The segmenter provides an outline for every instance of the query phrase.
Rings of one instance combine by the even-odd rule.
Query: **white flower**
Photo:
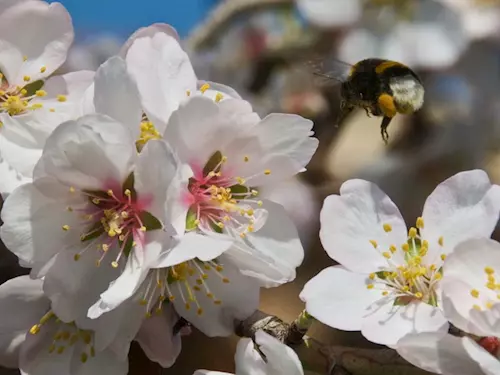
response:
[[[500,209],[500,187],[491,184],[485,172],[474,170],[456,174],[439,185],[425,202],[422,217],[417,219],[416,228],[410,228],[408,232],[400,212],[392,201],[375,184],[361,180],[350,180],[343,184],[339,195],[333,195],[326,198],[320,217],[321,224],[320,237],[323,245],[329,256],[342,265],[323,270],[305,285],[300,298],[305,301],[307,311],[322,322],[336,328],[352,331],[360,330],[368,340],[393,347],[401,337],[410,332],[445,331],[449,326],[441,311],[439,287],[442,276],[441,268],[443,261],[458,243],[466,239],[490,236],[497,222]]]
[[[45,276],[44,283],[45,292],[51,298],[56,314],[66,321],[72,320],[98,299],[94,308],[102,313],[111,310],[138,291],[150,268],[164,250],[172,244],[171,237],[175,232],[167,218],[165,207],[169,188],[181,183],[178,179],[187,178],[177,173],[177,162],[166,143],[159,141],[150,141],[139,155],[130,131],[123,125],[103,115],[90,115],[60,125],[48,139],[44,152],[35,170],[33,182],[19,187],[6,200],[2,212],[3,225],[1,231],[3,241],[20,259],[33,267],[31,274],[34,278]]]
[[[260,374],[285,375],[304,375],[301,362],[296,353],[289,347],[260,329],[255,335],[255,344],[251,338],[240,339],[237,346],[235,357],[236,370],[234,375],[256,375]],[[193,375],[229,375],[231,374],[216,371],[198,370]]]
[[[180,242],[172,243],[175,248],[175,254],[170,255],[166,264],[161,258],[154,271],[148,272],[139,290],[127,289],[139,299],[148,315],[168,298],[182,315],[207,335],[232,335],[234,319],[244,319],[258,308],[259,294],[259,285],[240,273],[235,267],[220,259],[213,260],[231,245],[231,240],[215,240],[193,233],[183,237],[186,225],[187,208],[177,194],[184,194],[185,184],[180,183],[177,191],[171,190],[167,197],[168,214],[179,238]],[[85,110],[96,111],[110,116],[126,124],[140,149],[153,139],[162,137],[149,120],[141,117],[142,112],[139,95],[134,81],[127,72],[125,61],[118,56],[110,59],[100,67],[96,73],[95,81],[88,99],[92,101]],[[108,311],[107,303],[102,298],[89,309],[89,316],[95,318]],[[186,172],[185,182],[192,174],[190,167],[183,171],[181,167],[181,174]],[[192,249],[199,249],[198,260],[193,260]],[[154,165],[161,170],[165,166],[161,161]],[[151,31],[155,27],[149,27],[141,32]],[[184,263],[184,259],[189,260],[189,264]],[[140,35],[140,30],[133,35]],[[68,270],[68,275],[75,271]]]
[[[9,193],[16,187],[31,180],[33,169],[41,154],[46,138],[61,122],[73,118],[76,104],[86,87],[90,84],[93,73],[85,71],[71,73],[43,81],[65,61],[68,49],[73,40],[73,31],[71,19],[65,8],[59,3],[48,4],[42,1],[23,1],[18,4],[9,7],[0,14],[0,172],[2,176],[0,184],[0,193],[4,194]]]
[[[297,0],[297,6],[299,10],[308,21],[316,26],[324,28],[329,28],[347,26],[357,21],[361,17],[362,11],[362,3],[358,0]]]
[[[400,61],[412,67],[441,68],[449,66],[456,62],[468,45],[469,40],[457,14],[436,0],[423,0],[416,2],[401,0],[388,5],[372,4],[368,1],[363,14],[362,27],[350,31],[343,40],[339,47],[338,57],[342,60],[353,63],[366,58],[378,57]]]
[[[134,333],[130,336],[130,328],[125,326],[120,328],[124,331],[119,334],[109,335],[83,328],[72,322],[64,323],[56,316],[50,308],[50,302],[43,294],[41,280],[33,280],[26,276],[22,276],[8,281],[0,286],[0,329],[2,333],[0,343],[1,352],[0,363],[4,366],[19,368],[23,374],[30,375],[73,374],[86,375],[104,372],[113,375],[126,374],[128,369],[127,356],[129,343],[133,337]],[[123,347],[127,349],[122,352]]]
[[[478,39],[497,35],[500,30],[500,10],[498,2],[494,0],[437,0],[445,4],[459,14],[462,23],[469,37],[473,39]]]
[[[470,240],[460,243],[443,265],[443,278],[442,283],[443,305],[445,315],[450,322],[465,332],[481,336],[495,336],[500,337],[500,284],[498,279],[500,274],[500,244],[493,240],[484,238]]]
[[[446,375],[496,375],[500,374],[500,362],[494,357],[469,337],[456,337],[448,334],[432,333],[423,333],[419,334],[410,334],[404,337],[398,342],[397,351],[402,357],[414,365],[428,371],[435,373]]]

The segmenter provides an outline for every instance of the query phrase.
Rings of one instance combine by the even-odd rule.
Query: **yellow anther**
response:
[[[367,289],[373,289],[374,288],[374,284],[367,284]]]
[[[494,276],[492,275],[488,275],[487,278],[488,282],[495,283],[496,280]]]
[[[107,191],[107,195],[112,197],[114,194],[112,190],[113,189],[108,189]]]
[[[191,306],[189,302],[186,302],[185,304],[185,308],[186,310],[190,310]]]
[[[100,204],[100,199],[98,198],[92,198],[92,202],[97,205]]]
[[[191,95],[191,91],[190,90],[186,90],[186,95],[189,96]]]
[[[442,236],[440,238],[439,236],[438,243],[440,246],[443,246],[444,242],[444,240]]]
[[[21,93],[21,95],[25,96],[27,94],[27,90],[23,88],[20,93]]]
[[[40,72],[43,73],[46,71],[46,66],[42,66],[40,69]]]
[[[401,248],[404,252],[408,252],[409,250],[409,245],[406,243],[404,243],[401,247]]]
[[[203,84],[200,88],[200,92],[205,93],[210,87],[211,86],[207,83]]]
[[[271,174],[271,170],[270,169],[266,169],[264,172],[265,175],[270,175]]]
[[[496,288],[496,287],[495,283],[490,283],[490,282],[486,284],[486,287],[491,290],[495,290]]]
[[[39,109],[43,108],[43,104],[41,103],[36,103],[32,104],[31,108],[34,109]]]
[[[25,54],[23,57],[23,60],[24,62],[28,60],[28,58]]]
[[[409,230],[408,235],[411,238],[416,238],[417,234],[417,229],[415,227],[411,227]]]
[[[376,247],[377,249],[378,245],[377,242],[374,240],[369,240],[369,241],[375,249]]]
[[[475,310],[480,311],[482,310],[480,306],[476,304],[475,304],[472,306]]]
[[[63,225],[62,228],[64,231],[68,231],[70,228],[70,226],[68,225]]]
[[[0,90],[0,96],[2,96],[6,95],[6,92],[4,90]]]
[[[422,217],[418,217],[416,221],[416,227],[419,229],[423,229],[424,227],[424,221]]]
[[[240,236],[242,238],[246,238],[246,235],[244,232],[240,233],[239,237]]]
[[[215,300],[213,301],[215,305],[221,305],[222,303],[222,301],[220,300]]]
[[[392,230],[392,226],[390,224],[386,223],[384,225],[383,223],[383,228],[385,232],[391,232]]]
[[[430,268],[431,271],[435,271],[437,268],[438,267],[434,264],[431,264],[429,268]]]
[[[441,254],[440,257],[443,262],[446,258],[447,257],[446,254]]]
[[[57,348],[57,352],[58,354],[62,354],[64,352],[65,348],[64,346],[61,346]]]
[[[118,264],[119,266],[118,262],[114,261],[111,263],[111,266],[114,268],[118,268]]]
[[[65,102],[67,101],[67,97],[64,95],[57,95],[57,100],[60,102]]]
[[[384,296],[386,296],[390,293],[387,291],[383,291],[382,294]]]
[[[375,273],[370,273],[369,278],[372,280],[374,280],[376,276]]]
[[[405,285],[402,289],[404,292],[408,292],[409,290],[409,286]]]
[[[29,331],[31,333],[29,334],[35,335],[39,333],[41,326],[42,325],[36,324],[32,326]]]
[[[50,108],[49,111],[51,112],[55,112],[55,108]]]
[[[392,245],[390,245],[389,251],[390,249],[391,253],[395,253],[397,250],[396,246]]]
[[[140,229],[140,231],[145,232],[147,231],[147,228],[145,226],[141,226]]]
[[[424,296],[423,295],[421,292],[417,292],[416,294],[415,292],[415,297],[419,299],[420,299]]]
[[[475,298],[478,298],[479,296],[479,291],[476,289],[472,289],[470,292],[471,296]]]
[[[489,302],[486,302],[485,306],[487,307],[485,308],[491,309],[494,305],[491,301],[487,301]]]
[[[194,225],[197,226],[200,224],[200,220],[196,219],[194,222]]]
[[[29,82],[31,79],[31,77],[27,75],[26,74],[23,78],[23,79],[25,82]]]
[[[102,244],[102,249],[105,253],[106,252],[109,250],[109,245],[105,244]]]
[[[221,229],[225,228],[224,227],[224,223],[220,222],[219,221],[216,225]]]
[[[263,204],[263,202],[261,201],[259,201],[257,202],[258,206],[262,206]]]
[[[441,280],[442,278],[442,274],[440,273],[436,273],[434,276],[434,280]]]
[[[81,258],[81,255],[77,253],[77,254],[74,255],[74,260],[77,261]]]
[[[218,92],[215,97],[215,102],[218,103],[223,99],[223,95],[219,92]]]
[[[124,194],[128,197],[132,196],[131,195],[131,191],[128,189],[127,188],[124,192]]]
[[[386,259],[390,259],[391,257],[391,253],[389,252],[383,252],[382,254]]]
[[[244,159],[242,159],[246,162],[250,161],[249,160],[249,156],[244,156]]]
[[[495,272],[494,269],[491,267],[488,266],[484,268],[485,273],[487,273],[489,275],[495,274],[493,273]]]
[[[201,307],[197,309],[197,315],[199,315],[199,316],[203,314],[203,310]]]
[[[37,90],[35,93],[35,95],[39,97],[43,97],[47,95],[47,92],[43,90]]]

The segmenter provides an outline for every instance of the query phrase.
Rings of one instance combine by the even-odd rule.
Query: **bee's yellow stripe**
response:
[[[380,74],[386,70],[392,67],[406,67],[405,65],[395,61],[386,61],[381,63],[375,68],[375,72],[378,74]]]
[[[384,93],[385,94],[381,94],[378,98],[378,104],[380,109],[384,114],[386,117],[390,117],[391,118],[395,116],[397,112],[393,97],[391,95]]]

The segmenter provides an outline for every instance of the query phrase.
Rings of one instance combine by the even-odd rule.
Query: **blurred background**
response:
[[[156,22],[170,23],[177,29],[191,58],[199,79],[221,82],[235,88],[263,116],[271,112],[297,113],[314,121],[314,130],[321,146],[305,173],[263,194],[284,205],[298,226],[306,251],[306,258],[295,282],[262,293],[261,310],[291,321],[304,308],[297,296],[305,282],[325,267],[333,263],[325,254],[318,239],[318,218],[323,199],[330,194],[335,194],[342,183],[349,178],[363,178],[377,183],[397,204],[408,222],[413,222],[420,213],[426,197],[439,182],[462,170],[477,168],[485,169],[496,184],[500,182],[500,0],[167,0],[131,1],[61,0],[72,15],[77,37],[63,71],[94,69],[116,52],[131,33],[138,28]],[[380,136],[380,119],[367,117],[364,111],[355,112],[339,127],[335,126],[340,104],[338,84],[318,84],[304,67],[306,61],[319,57],[328,60],[337,59],[351,63],[370,57],[395,59],[413,68],[423,80],[426,90],[424,107],[414,115],[396,117],[389,128],[389,145],[385,145]],[[131,355],[131,374],[166,374],[189,375],[199,368],[234,371],[233,355],[237,338],[209,339],[195,332],[183,341],[184,349],[174,368],[162,370],[148,361],[136,347]],[[316,324],[310,333],[313,337],[325,343],[370,347],[359,334],[341,332]],[[0,261],[0,275],[5,280],[24,272],[4,249]]]

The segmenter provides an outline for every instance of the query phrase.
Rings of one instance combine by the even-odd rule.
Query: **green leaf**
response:
[[[140,218],[144,226],[146,227],[146,231],[150,231],[155,230],[162,229],[163,227],[162,223],[155,217],[150,213],[146,211],[142,211],[139,215]]]
[[[122,192],[125,192],[125,190],[129,189],[131,193],[131,197],[132,201],[135,201],[137,198],[137,194],[135,190],[135,177],[133,172],[132,171],[124,182],[122,186]]]
[[[26,96],[30,96],[35,95],[36,91],[41,89],[43,87],[44,83],[44,81],[42,80],[37,80],[39,81],[35,81],[28,84],[23,87],[26,91],[27,90]]]
[[[196,229],[197,227],[197,225],[195,223],[197,219],[197,214],[194,210],[190,209],[189,209],[187,213],[186,220],[186,231],[191,231]]]
[[[124,254],[128,257],[132,250],[133,242],[133,236],[131,236],[129,235],[126,241],[124,248]],[[119,241],[121,247],[123,243],[122,241]]]
[[[104,229],[101,223],[102,222],[97,221],[90,227],[88,232],[86,233],[88,234],[82,234],[80,238],[81,241],[84,242],[97,238],[104,233]]]
[[[222,154],[220,151],[216,151],[209,159],[207,163],[203,169],[203,176],[207,176],[211,171],[216,172],[216,173],[220,171],[222,163],[221,164],[222,158]]]

